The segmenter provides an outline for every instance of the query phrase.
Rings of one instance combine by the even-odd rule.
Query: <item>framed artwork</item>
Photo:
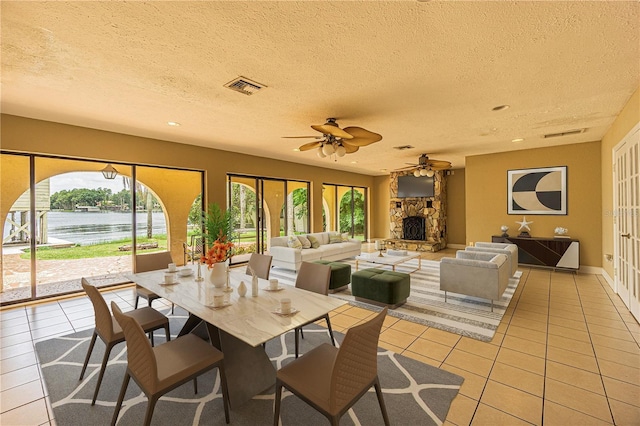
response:
[[[507,199],[508,205],[508,214],[527,215],[567,215],[567,166],[513,170],[508,170],[508,195]]]

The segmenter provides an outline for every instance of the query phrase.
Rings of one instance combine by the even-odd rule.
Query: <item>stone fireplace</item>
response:
[[[411,216],[403,219],[402,232],[402,239],[407,240],[426,240],[426,232],[425,225],[426,221],[424,217],[416,216]]]
[[[390,239],[386,240],[387,248],[404,249],[418,251],[438,251],[446,247],[446,185],[445,172],[437,171],[434,176],[434,197],[397,198],[398,176],[412,174],[411,170],[406,172],[390,173]],[[410,239],[405,234],[405,219],[418,217],[425,225],[423,226],[412,224]],[[415,231],[421,234],[416,236]],[[416,220],[412,218],[410,223]]]

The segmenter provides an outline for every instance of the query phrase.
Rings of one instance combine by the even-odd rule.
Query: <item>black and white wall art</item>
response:
[[[567,215],[567,167],[563,166],[553,167],[512,170],[507,170],[508,190],[508,214],[547,215]]]

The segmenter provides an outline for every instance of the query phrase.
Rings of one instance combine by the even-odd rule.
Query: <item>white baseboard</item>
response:
[[[607,282],[610,285],[611,289],[615,291],[614,285],[615,285],[613,278],[609,276],[609,275],[604,268],[602,268],[602,272],[601,274],[603,277]]]

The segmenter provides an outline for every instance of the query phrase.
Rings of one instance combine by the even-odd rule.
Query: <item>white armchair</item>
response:
[[[518,248],[516,244],[500,243],[477,242],[474,247],[467,247],[466,250],[469,251],[479,251],[492,253],[497,254],[503,254],[507,255],[511,273],[510,272],[510,276],[514,276],[517,271],[518,265]]]
[[[505,254],[496,254],[484,252],[475,252],[458,250],[455,258],[442,258],[440,265],[440,290],[445,291],[445,304],[447,300],[447,291],[491,300],[491,309],[493,313],[493,301],[501,298],[509,283],[510,272],[508,259]]]

